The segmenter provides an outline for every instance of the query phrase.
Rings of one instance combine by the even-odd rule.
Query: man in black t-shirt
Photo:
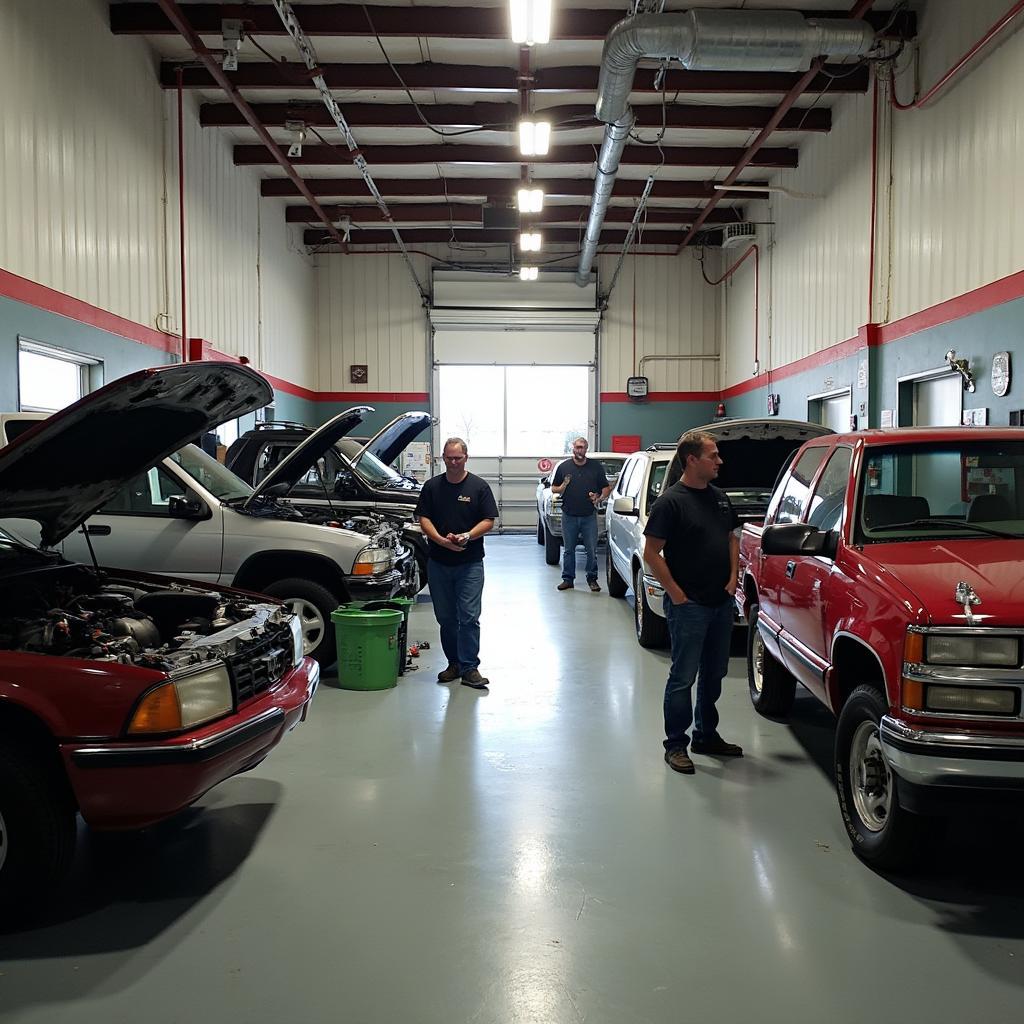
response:
[[[596,551],[598,532],[596,505],[608,495],[610,488],[603,466],[599,461],[587,459],[588,441],[579,436],[572,444],[572,458],[559,464],[552,481],[551,492],[562,497],[562,533],[564,549],[562,572],[562,580],[556,589],[563,591],[573,588],[576,572],[576,546],[582,544],[586,554],[586,577],[591,591],[600,592]]]
[[[484,535],[491,530],[499,513],[490,487],[483,479],[467,471],[468,450],[464,440],[452,437],[446,441],[443,450],[446,473],[427,480],[421,491],[416,511],[422,529],[428,540],[428,582],[436,620],[440,627],[441,644],[448,661],[447,668],[438,675],[438,682],[449,683],[460,677],[463,684],[479,689],[487,688],[489,681],[479,673],[480,617],[484,579]]]
[[[714,437],[697,431],[685,433],[679,442],[676,459],[683,470],[679,482],[665,490],[653,505],[645,531],[644,560],[665,590],[664,607],[671,644],[672,661],[664,698],[665,760],[674,771],[692,775],[695,769],[687,751],[723,756],[742,756],[742,747],[722,740],[717,731],[719,718],[716,705],[727,669],[733,620],[733,599],[737,585],[739,545],[734,531],[740,525],[726,493],[711,484],[722,463]],[[691,690],[698,681],[695,717]],[[695,726],[692,745],[687,737],[691,724]]]

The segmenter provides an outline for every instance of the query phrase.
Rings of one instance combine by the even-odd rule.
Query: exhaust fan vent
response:
[[[727,249],[756,241],[756,228],[754,224],[746,222],[725,225],[722,234],[722,248]]]

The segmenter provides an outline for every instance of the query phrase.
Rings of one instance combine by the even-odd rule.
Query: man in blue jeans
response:
[[[672,659],[664,700],[665,762],[676,772],[693,775],[695,768],[688,752],[724,756],[742,756],[742,747],[722,740],[717,731],[719,720],[716,704],[727,669],[733,620],[733,598],[737,586],[739,545],[734,531],[740,525],[726,493],[710,483],[716,479],[722,462],[713,436],[695,431],[684,434],[677,448],[677,461],[683,468],[680,480],[660,494],[651,511],[645,531],[644,560],[665,591],[664,606],[670,639]],[[696,716],[693,709],[692,689],[697,682]],[[688,733],[692,724],[695,730],[691,744]]]
[[[420,525],[428,540],[428,583],[436,620],[440,627],[441,644],[449,665],[437,676],[440,683],[450,683],[461,677],[462,684],[478,689],[488,688],[489,680],[479,672],[480,618],[484,580],[484,535],[491,530],[499,514],[490,486],[481,478],[467,471],[468,450],[464,439],[452,437],[445,441],[443,452],[446,474],[431,477],[423,486],[417,507]]]
[[[591,592],[599,592],[601,588],[597,581],[598,571],[596,552],[598,530],[596,505],[607,496],[611,489],[601,462],[587,459],[588,441],[580,436],[572,444],[572,458],[559,464],[552,481],[551,492],[562,497],[562,533],[564,549],[562,571],[562,580],[556,589],[563,591],[573,588],[576,574],[576,546],[582,544],[586,554],[586,576]]]

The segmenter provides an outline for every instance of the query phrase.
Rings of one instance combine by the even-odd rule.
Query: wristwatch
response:
[[[463,545],[468,544],[471,538],[471,533],[467,532],[462,534],[461,535]]]

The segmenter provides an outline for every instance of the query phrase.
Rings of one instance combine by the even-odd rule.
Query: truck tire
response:
[[[341,601],[325,587],[313,581],[295,578],[287,578],[270,584],[264,588],[264,593],[279,599],[300,617],[303,635],[304,654],[313,658],[325,669],[336,661],[336,641],[334,627],[330,617],[331,613],[340,606]]]
[[[751,606],[748,616],[747,661],[748,685],[752,704],[758,713],[771,717],[785,717],[789,712],[795,696],[796,680],[766,649],[757,627],[759,606],[755,603]]]
[[[614,598],[625,598],[628,588],[626,581],[621,577],[615,568],[612,558],[609,543],[606,547],[606,583],[609,595]]]
[[[76,833],[75,810],[64,788],[34,753],[5,736],[0,739],[0,909],[23,909],[43,903],[68,872],[74,856]]]
[[[639,645],[644,648],[651,649],[665,648],[668,644],[668,631],[666,621],[650,609],[646,599],[642,567],[637,567],[634,577],[634,613],[636,634]]]
[[[545,524],[543,528],[545,537],[545,562],[549,565],[555,565],[559,564],[560,559],[561,539],[552,534],[550,530]]]
[[[872,867],[884,870],[897,870],[911,865],[926,839],[935,832],[936,821],[910,813],[900,806],[895,785],[895,777],[886,762],[879,741],[879,723],[889,706],[882,693],[874,685],[860,685],[851,693],[840,713],[836,732],[834,762],[837,794],[844,823],[855,853]]]
[[[543,517],[539,515],[538,517],[537,530],[537,544],[543,546],[545,543],[545,529],[543,521]]]

